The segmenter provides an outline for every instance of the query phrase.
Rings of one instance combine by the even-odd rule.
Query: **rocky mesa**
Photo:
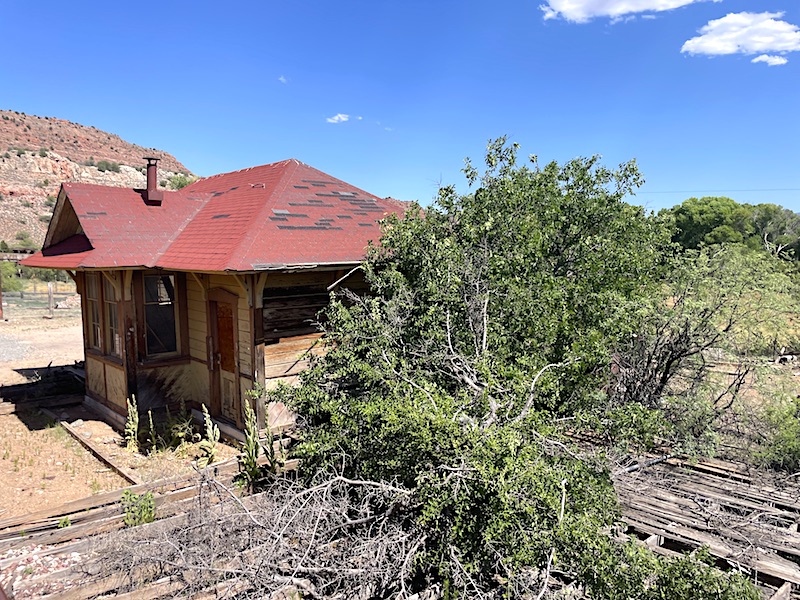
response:
[[[40,247],[44,239],[61,182],[74,181],[114,186],[140,188],[145,187],[144,156],[159,157],[159,185],[167,189],[178,187],[193,175],[176,158],[166,152],[129,143],[114,134],[61,119],[28,115],[14,111],[0,110],[0,246],[20,249]]]

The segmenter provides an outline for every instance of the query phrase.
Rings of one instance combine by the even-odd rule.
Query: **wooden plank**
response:
[[[724,517],[717,517],[697,511],[686,510],[688,500],[675,497],[663,490],[659,490],[660,499],[649,497],[632,497],[623,493],[619,496],[626,515],[635,510],[647,514],[652,522],[658,522],[667,526],[671,523],[678,523],[702,532],[718,533],[726,538],[747,544],[756,543],[760,546],[800,557],[800,537],[788,531],[765,525],[758,527],[748,526],[743,517],[727,526],[724,522]]]
[[[43,520],[57,518],[115,503],[119,501],[123,492],[127,490],[133,493],[140,494],[150,491],[157,493],[164,493],[194,484],[198,479],[198,474],[182,475],[127,487],[68,502],[58,506],[44,509],[23,515],[8,518],[0,522],[0,531],[10,528],[38,522]],[[238,462],[235,457],[212,465],[218,476],[238,473]]]
[[[790,600],[793,587],[790,582],[785,582],[770,598],[770,600]]]
[[[60,420],[54,413],[46,409],[42,409],[43,412],[56,421],[75,439],[101,461],[108,466],[115,472],[130,483],[135,485],[144,483],[140,477],[131,470],[121,465],[116,464],[110,457],[106,455],[100,447],[89,439],[82,435],[71,425],[68,422]]]
[[[800,584],[800,568],[795,563],[771,554],[766,553],[758,548],[750,549],[756,554],[757,558],[752,557],[745,554],[745,549],[730,545],[724,540],[715,536],[702,534],[689,528],[673,525],[667,527],[650,524],[644,520],[640,520],[630,515],[626,515],[625,521],[634,528],[645,533],[659,535],[671,540],[693,547],[707,546],[712,554],[724,559],[752,568],[760,573],[796,584]]]

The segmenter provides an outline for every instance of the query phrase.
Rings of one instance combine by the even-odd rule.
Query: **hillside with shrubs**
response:
[[[111,133],[58,118],[35,116],[8,110],[0,110],[0,248],[31,249],[40,247],[44,239],[61,182],[83,182],[114,186],[139,188],[145,185],[144,164],[143,156],[159,157],[159,184],[166,189],[178,187],[184,181],[191,181],[192,176],[188,169],[173,156],[163,151],[132,144]]]

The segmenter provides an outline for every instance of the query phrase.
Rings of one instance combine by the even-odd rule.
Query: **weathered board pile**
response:
[[[8,414],[34,406],[50,408],[74,404],[74,396],[79,396],[81,402],[85,391],[83,369],[78,365],[64,367],[46,368],[30,375],[38,378],[26,383],[4,386],[0,386],[0,414]]]
[[[670,556],[704,546],[718,559],[719,568],[740,570],[757,582],[765,600],[800,598],[796,591],[800,588],[800,486],[790,478],[780,478],[721,461],[705,460],[693,463],[674,459],[614,476],[628,535],[640,540],[657,553]],[[123,489],[0,522],[0,589],[15,598],[43,597],[64,600],[98,596],[150,598],[171,597],[176,583],[167,579],[151,583],[146,589],[138,589],[135,594],[114,592],[130,588],[130,573],[102,577],[91,573],[92,537],[123,528],[123,511],[120,501]],[[201,490],[210,485],[207,478],[196,475],[125,488],[137,494],[153,491],[158,518],[176,518],[199,500]],[[213,466],[214,480],[230,487],[238,468],[234,459]],[[206,501],[214,495],[204,494]]]
[[[671,555],[706,546],[722,568],[737,569],[749,575],[762,586],[765,598],[800,598],[789,594],[800,587],[800,487],[790,478],[779,478],[732,463],[708,459],[692,463],[671,459],[660,464],[616,476],[615,485],[623,510],[623,519],[628,527],[627,533],[642,540],[657,553]]]

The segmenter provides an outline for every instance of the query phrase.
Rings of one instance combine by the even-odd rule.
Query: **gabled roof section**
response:
[[[354,264],[363,259],[370,240],[377,241],[380,235],[379,220],[391,213],[403,213],[405,204],[391,199],[381,199],[294,159],[201,179],[177,192],[166,192],[162,206],[146,206],[139,191],[84,184],[64,184],[43,251],[25,260],[25,265],[63,268],[101,268],[152,267],[191,271],[229,271],[240,272]],[[71,239],[72,254],[60,251],[71,237],[82,235],[86,240]]]
[[[165,192],[165,200],[169,198],[169,210],[145,204],[140,192],[130,189],[78,183],[64,183],[60,193],[56,211],[48,229],[44,249],[24,261],[26,266],[61,268],[96,268],[151,267],[156,265],[157,259],[189,219],[202,205],[202,200],[194,195]],[[62,256],[57,254],[58,246],[75,235],[83,235],[91,249]]]

